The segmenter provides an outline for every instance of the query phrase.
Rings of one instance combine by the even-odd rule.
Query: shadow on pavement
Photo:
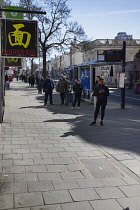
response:
[[[77,110],[77,106],[74,110],[71,110],[71,105],[67,106],[60,106],[60,99],[58,94],[53,94],[53,98],[55,105],[51,106],[49,105],[45,108],[52,112],[53,115],[55,115],[55,119],[51,119],[49,120],[47,119],[43,122],[47,123],[51,122],[60,123],[65,123],[71,124],[71,132],[67,132],[59,136],[64,138],[70,136],[80,136],[83,140],[92,144],[98,145],[105,146],[114,150],[123,150],[122,153],[124,153],[128,151],[132,151],[140,155],[139,145],[140,146],[139,136],[140,126],[140,113],[138,109],[129,108],[121,111],[119,104],[115,104],[113,101],[109,100],[108,103],[104,122],[104,126],[101,127],[99,123],[101,119],[98,119],[96,126],[90,126],[90,124],[93,120],[93,111],[94,107],[88,103],[84,102],[81,103],[81,110]],[[44,96],[37,96],[36,99],[43,102]],[[31,108],[44,108],[43,106],[33,107]]]

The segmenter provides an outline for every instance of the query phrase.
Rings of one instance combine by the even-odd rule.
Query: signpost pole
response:
[[[123,50],[122,48],[123,56],[122,68],[122,72],[125,72],[125,68],[126,54],[126,41],[123,41]],[[121,88],[121,108],[124,109],[125,107],[125,82],[124,84],[124,88]]]

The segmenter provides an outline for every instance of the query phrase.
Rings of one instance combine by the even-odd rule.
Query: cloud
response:
[[[88,17],[95,17],[104,16],[108,16],[122,14],[137,13],[139,13],[140,11],[140,9],[135,9],[133,10],[124,10],[120,11],[122,10],[116,11],[112,11],[104,12],[100,13],[102,12],[98,13],[86,14],[81,14],[75,16]]]

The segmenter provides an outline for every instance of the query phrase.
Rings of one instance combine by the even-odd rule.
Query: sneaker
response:
[[[45,106],[48,104],[44,103],[44,107]]]
[[[101,120],[100,125],[103,126],[103,122]]]
[[[77,108],[80,109],[80,107]]]
[[[96,124],[96,122],[93,122],[89,125],[91,126]]]
[[[74,108],[75,107],[70,108],[73,110]]]

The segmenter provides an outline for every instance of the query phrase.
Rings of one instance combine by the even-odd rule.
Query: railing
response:
[[[93,46],[121,46],[123,45],[123,41],[126,41],[126,45],[129,46],[135,46],[140,45],[140,39],[125,40],[110,39],[96,39],[96,40],[92,42]]]

